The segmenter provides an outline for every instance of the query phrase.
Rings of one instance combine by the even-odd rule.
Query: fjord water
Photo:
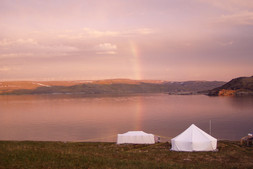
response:
[[[242,137],[253,131],[253,97],[210,97],[202,95],[195,95],[185,96],[161,94],[145,94],[143,95],[105,96],[62,95],[40,95],[0,96],[0,140],[20,140],[63,141],[76,141],[80,140],[87,141],[116,141],[116,134],[134,130],[142,130],[146,132],[168,137],[175,137],[183,131],[193,123],[208,133],[211,131],[211,135],[219,139],[238,140]]]

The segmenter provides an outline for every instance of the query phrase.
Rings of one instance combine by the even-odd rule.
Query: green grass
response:
[[[176,152],[170,151],[170,143],[161,143],[153,145],[117,145],[114,143],[79,143],[47,142],[19,141],[0,141],[0,169],[4,168],[4,169],[8,168],[12,169],[19,168],[37,168],[35,169],[44,168],[62,168],[60,169],[69,168],[116,168],[163,168],[245,168],[253,168],[253,147],[248,147],[240,146],[239,142],[225,141],[218,141],[218,152]]]

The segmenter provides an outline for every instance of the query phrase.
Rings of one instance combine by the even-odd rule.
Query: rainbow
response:
[[[134,130],[138,131],[141,130],[142,130],[142,128],[143,114],[144,114],[143,109],[142,97],[139,97],[138,95],[135,106],[134,119]]]
[[[141,57],[140,51],[136,43],[132,41],[129,41],[130,50],[133,62],[133,68],[134,76],[133,76],[136,80],[140,80],[142,79],[141,72],[141,68],[140,55]],[[134,112],[134,127],[133,125],[134,130],[142,130],[143,111],[143,108],[142,97],[137,96],[136,101]]]
[[[131,41],[129,41],[130,51],[133,58],[133,66],[134,78],[137,80],[141,80],[142,76],[141,75],[141,71],[140,56],[141,56],[138,47],[135,42]]]

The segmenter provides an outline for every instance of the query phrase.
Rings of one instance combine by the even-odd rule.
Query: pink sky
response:
[[[221,80],[226,81],[239,76],[253,76],[253,0],[118,0],[27,0],[23,1],[17,0],[0,0],[0,80],[87,80],[117,78],[144,79],[156,79],[174,81],[197,80]]]

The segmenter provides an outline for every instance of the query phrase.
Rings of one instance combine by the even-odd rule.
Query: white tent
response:
[[[128,132],[127,132],[123,134],[118,134],[117,140],[117,144],[126,144],[124,143],[131,144],[154,144],[155,142],[155,138],[153,134],[149,134],[142,131],[130,131]]]
[[[216,139],[205,132],[193,124],[191,126],[179,135],[172,139],[171,140],[172,147],[171,150],[176,151],[212,151],[216,150],[217,144],[217,139]]]

